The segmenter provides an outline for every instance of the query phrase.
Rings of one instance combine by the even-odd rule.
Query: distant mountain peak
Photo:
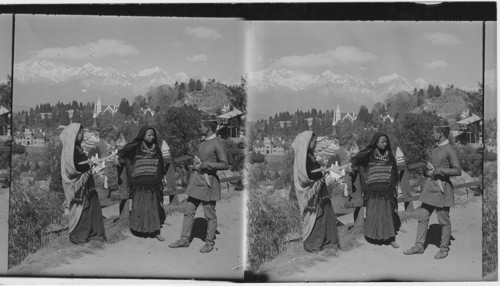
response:
[[[139,71],[137,75],[141,77],[144,77],[152,75],[156,73],[162,72],[161,71],[161,69],[157,66],[154,67],[149,69],[146,69]]]
[[[380,83],[384,83],[396,80],[402,78],[396,73],[395,73],[388,75],[379,77],[376,81],[376,82]]]

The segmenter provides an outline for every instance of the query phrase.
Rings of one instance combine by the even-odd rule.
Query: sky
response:
[[[13,16],[11,15],[0,14],[0,74],[0,81],[6,78],[6,74],[7,75],[11,73],[12,47],[12,20]]]
[[[143,17],[40,15],[16,15],[16,24],[15,63],[37,60],[48,60],[75,66],[82,66],[88,62],[96,66],[110,67],[121,71],[134,73],[157,66],[173,76],[181,71],[191,76],[214,78],[220,81],[239,82],[240,77],[244,74],[244,22],[234,19],[215,19]]]
[[[313,22],[251,22],[252,32],[251,44],[255,59],[249,67],[250,71],[257,71],[266,69],[287,68],[319,74],[329,69],[332,73],[349,74],[357,78],[374,80],[379,77],[396,73],[412,81],[422,78],[431,83],[453,84],[457,86],[473,86],[482,79],[482,49],[482,22],[416,22],[374,21]],[[489,54],[495,54],[490,49]],[[496,68],[496,64],[489,67]]]

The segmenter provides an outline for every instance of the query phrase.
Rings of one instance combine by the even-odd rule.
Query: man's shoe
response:
[[[421,247],[417,245],[415,245],[410,248],[410,249],[405,250],[403,253],[407,255],[419,254],[423,254],[424,253],[424,249]]]
[[[447,257],[448,253],[448,251],[442,250],[441,250],[433,257],[436,259],[442,259],[446,257]]]
[[[159,241],[165,241],[165,238],[163,237],[159,234],[157,234],[156,237]]]
[[[189,247],[190,243],[185,241],[181,239],[180,239],[175,242],[170,244],[169,245],[170,248],[178,248],[185,247],[183,248]]]
[[[213,245],[205,244],[200,250],[201,253],[207,253],[213,250]]]

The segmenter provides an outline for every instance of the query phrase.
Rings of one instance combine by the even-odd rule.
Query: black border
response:
[[[246,20],[341,20],[353,20],[432,21],[496,21],[497,11],[496,2],[445,2],[437,4],[429,4],[405,2],[368,2],[348,3],[338,2],[334,3],[224,3],[210,4],[206,3],[144,4],[40,4],[18,5],[0,5],[0,13],[19,14],[50,14],[136,16],[162,16],[218,18],[240,18]]]

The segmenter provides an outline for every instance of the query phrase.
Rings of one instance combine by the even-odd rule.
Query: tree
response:
[[[235,85],[229,86],[229,92],[228,96],[230,101],[233,106],[243,112],[246,112],[246,97],[247,99],[246,90],[246,79],[245,77],[241,77],[241,81],[239,85]]]
[[[185,83],[182,82],[179,86],[178,89],[178,100],[183,100],[187,91],[186,88]]]
[[[359,120],[365,123],[367,123],[371,122],[371,117],[367,108],[363,105],[362,105],[359,110],[357,120]]]
[[[309,130],[309,126],[307,120],[304,118],[300,119],[299,118],[298,127],[298,133],[308,130]]]
[[[403,91],[396,94],[387,99],[386,100],[386,104],[388,108],[389,114],[394,117],[408,113],[412,111],[417,105],[417,98],[411,95],[407,92]]]
[[[70,120],[69,115],[67,111],[63,111],[60,118],[59,125],[63,125],[66,126],[70,124]]]
[[[128,116],[131,112],[131,108],[127,99],[123,98],[122,97],[118,110],[118,112],[126,116]]]
[[[140,95],[139,95],[134,98],[133,104],[137,104],[140,107],[144,107],[146,104],[146,99],[144,96]]]
[[[71,104],[71,109],[76,110],[78,109],[78,105],[79,106],[77,101],[75,100],[73,100]]]
[[[428,86],[427,94],[428,98],[436,97],[435,96],[435,90],[433,86],[431,85]]]
[[[146,96],[152,100],[148,103],[153,110],[165,110],[171,106],[174,102],[178,100],[178,91],[168,85],[162,85],[149,90]]]
[[[3,106],[9,110],[12,110],[11,92],[12,90],[12,76],[8,75],[7,76],[7,81],[4,83],[0,84],[0,106]]]
[[[372,114],[375,109],[379,114],[383,114],[386,110],[385,104],[381,102],[378,102],[374,104],[372,108]]]
[[[435,97],[440,97],[442,94],[442,92],[439,86],[436,86],[434,90],[434,93]]]
[[[483,118],[483,105],[484,91],[482,83],[478,83],[478,90],[476,91],[469,91],[467,92],[465,97],[464,98],[468,107],[471,112]]]
[[[195,86],[195,90],[198,91],[202,90],[203,89],[203,85],[200,80],[199,78],[196,82]]]
[[[196,90],[196,84],[195,80],[191,78],[188,84],[188,92],[191,92]]]
[[[423,89],[419,89],[418,93],[417,94],[417,106],[421,106],[425,101],[425,94]]]
[[[371,116],[370,114],[371,119],[370,121],[374,123],[379,122],[380,120],[380,114],[378,110],[376,109],[372,109]]]

